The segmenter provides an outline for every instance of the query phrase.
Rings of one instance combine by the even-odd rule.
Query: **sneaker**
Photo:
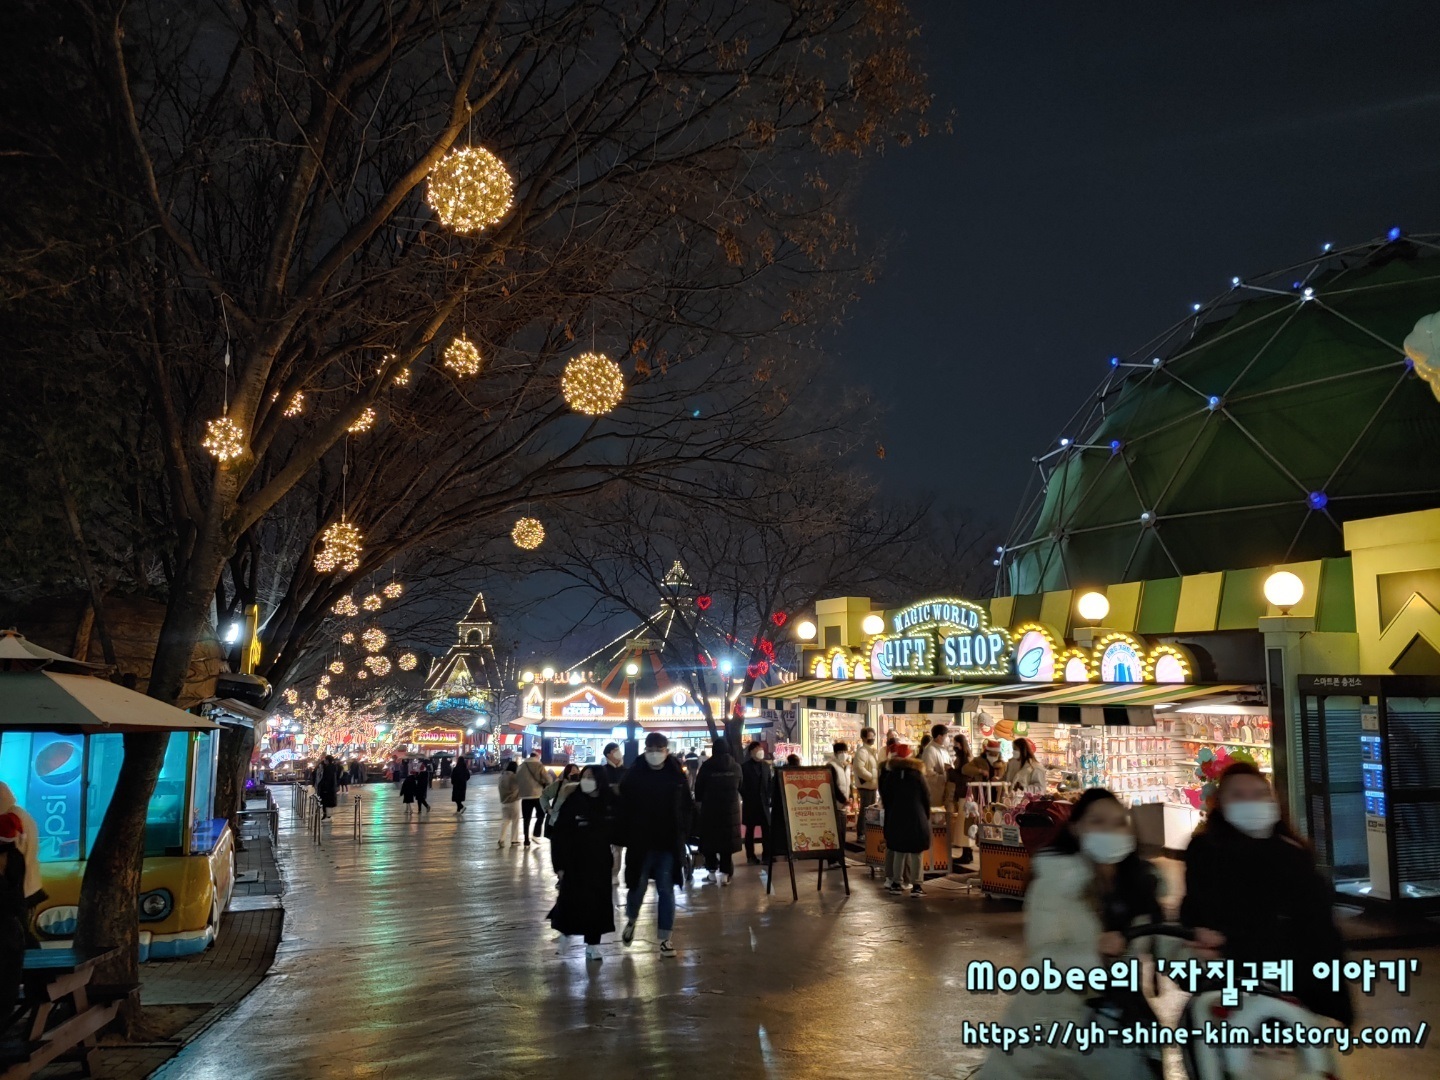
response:
[[[903,888],[901,884],[897,882],[891,882],[887,890],[894,895],[901,895],[903,892]]]
[[[529,847],[527,846],[531,846],[531,841],[527,838],[524,842],[524,846]]]
[[[625,925],[622,932],[622,943],[626,946],[630,946],[633,942],[636,930],[636,922],[633,920],[628,920]]]
[[[502,841],[498,842],[497,847],[501,849],[505,848],[505,843],[502,839]]]
[[[597,963],[603,961],[603,957],[601,954],[598,946],[587,945],[585,949],[585,958],[587,963],[593,962]]]
[[[510,846],[512,847],[521,846],[519,841],[512,841]]]
[[[661,941],[659,948],[661,958],[674,958],[679,955],[671,940],[667,938]]]
[[[925,895],[923,888],[917,884],[912,886],[910,894],[912,897],[919,898]]]
[[[718,876],[719,883],[722,887],[727,886],[731,883],[731,876],[722,872]]]

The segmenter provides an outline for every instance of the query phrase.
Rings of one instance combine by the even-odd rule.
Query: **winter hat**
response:
[[[893,749],[893,756],[900,758],[908,758],[911,754],[911,747],[905,743],[896,743]]]
[[[994,752],[999,753],[1001,749],[1001,742],[997,739],[992,738],[984,740],[983,751],[986,753]]]
[[[24,829],[20,818],[12,813],[0,814],[0,843],[7,844],[17,844]]]

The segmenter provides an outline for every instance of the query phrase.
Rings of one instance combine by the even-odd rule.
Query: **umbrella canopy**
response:
[[[0,728],[27,728],[48,729],[77,728],[89,733],[173,730],[207,730],[219,727],[214,721],[195,715],[101,678],[34,670],[0,672]]]
[[[57,662],[85,667],[95,667],[101,665],[93,665],[44,648],[31,642],[14,629],[0,630],[0,665],[8,668],[20,664],[28,666],[42,666],[49,663]]]

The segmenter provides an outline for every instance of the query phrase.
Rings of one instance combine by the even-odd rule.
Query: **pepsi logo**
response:
[[[83,756],[79,742],[63,738],[58,738],[42,745],[34,754],[32,769],[34,776],[50,786],[65,787],[79,780],[83,763]]]

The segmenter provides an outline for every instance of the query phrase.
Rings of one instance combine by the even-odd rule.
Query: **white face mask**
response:
[[[845,753],[836,754],[837,763],[843,766],[849,761],[849,755]]]
[[[1094,862],[1101,864],[1115,864],[1125,859],[1136,850],[1136,837],[1128,832],[1088,832],[1081,835],[1079,840],[1081,852]]]
[[[584,777],[579,781],[579,785],[582,792],[586,794],[594,794],[598,789],[598,782],[592,777]]]
[[[621,764],[622,760],[622,755],[620,751],[616,750],[610,753],[607,757],[607,760],[611,763],[617,765]]]
[[[658,768],[663,765],[668,755],[665,749],[646,751],[645,756],[647,763],[653,768]]]
[[[761,761],[764,759],[764,751],[757,749],[751,753],[752,760]]]
[[[1000,756],[998,752],[988,752],[984,755],[991,763],[998,761]]]
[[[1240,801],[1229,804],[1223,808],[1223,815],[1228,822],[1243,833],[1257,839],[1269,836],[1280,819],[1279,805],[1272,798],[1254,801]]]

